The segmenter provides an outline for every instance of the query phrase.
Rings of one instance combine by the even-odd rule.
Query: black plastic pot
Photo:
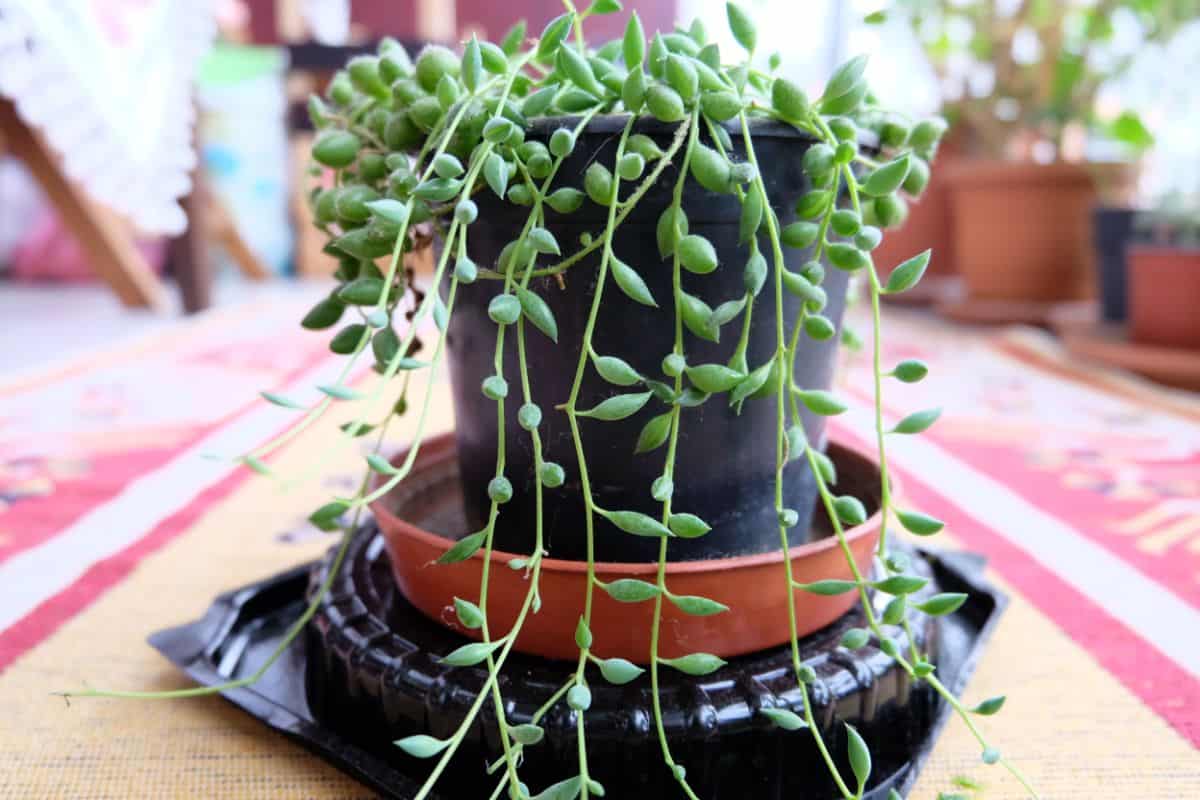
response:
[[[679,440],[673,508],[702,516],[713,528],[704,538],[672,541],[668,556],[673,560],[709,559],[769,551],[780,547],[774,499],[776,404],[773,398],[746,401],[739,417],[721,395],[684,413]],[[533,288],[550,304],[559,325],[558,345],[530,326],[527,339],[533,398],[542,407],[544,456],[564,466],[567,483],[544,494],[547,546],[555,558],[585,558],[584,515],[577,460],[566,416],[553,408],[568,399],[599,267],[599,249],[566,272],[564,289],[552,278],[537,279]],[[643,375],[664,380],[660,364],[674,342],[671,262],[659,259],[655,233],[657,220],[669,203],[678,168],[670,167],[647,193],[614,235],[614,254],[639,272],[662,308],[650,309],[627,298],[611,280],[606,285],[593,341],[596,353],[622,357]],[[492,373],[496,327],[486,314],[489,301],[501,288],[500,281],[484,280],[460,288],[448,334],[459,455],[470,524],[482,527],[489,511],[486,487],[494,474],[498,422],[495,403],[481,394],[480,383]],[[659,513],[660,507],[650,496],[650,484],[663,471],[665,448],[635,456],[635,444],[643,424],[667,407],[653,399],[642,411],[619,423],[580,419],[593,497],[602,508]],[[682,198],[692,231],[710,239],[722,266],[710,275],[683,274],[683,288],[713,306],[742,296],[746,248],[737,245],[740,206],[735,196],[711,193],[689,178]],[[517,426],[516,415],[521,402],[514,330],[505,340],[505,375],[511,388],[506,407],[506,475],[515,487],[513,500],[501,508],[496,530],[496,547],[526,553],[534,543],[534,460],[528,434]],[[788,126],[762,121],[751,129],[770,200],[783,225],[794,219],[794,201],[810,187],[799,162],[812,140]],[[470,228],[468,251],[477,264],[495,268],[501,249],[519,234],[528,210],[500,202],[489,190],[476,195],[481,216]],[[593,120],[562,167],[554,186],[581,187],[583,173],[594,160],[611,166],[625,116]],[[600,561],[641,561],[657,558],[659,541],[625,534],[598,517],[594,553]],[[836,338],[822,344],[802,335],[796,362],[796,383],[806,388],[828,388],[833,374]],[[784,503],[800,513],[801,523],[792,529],[795,543],[806,541],[815,500],[815,482],[804,461],[793,461],[785,470]],[[602,234],[608,209],[587,201],[575,214],[561,215],[547,209],[547,226],[569,254],[583,233]],[[766,362],[776,350],[774,302],[769,281],[754,311],[747,354],[751,368]],[[685,334],[688,363],[725,363],[734,352],[741,320],[727,326],[717,344]],[[589,368],[581,389],[579,408],[587,409],[615,393],[635,391],[606,384]],[[825,314],[840,326],[848,276],[831,269],[824,282],[829,301]],[[647,118],[634,126],[666,150],[676,128]],[[573,127],[575,119],[540,120],[526,136],[545,142],[557,127]],[[824,443],[824,420],[805,412],[805,427],[813,441]],[[787,266],[798,269],[810,256],[806,250],[786,250]],[[790,326],[799,310],[799,301],[788,294],[783,309]],[[732,130],[736,157],[745,158],[739,134]]]
[[[1101,312],[1103,320],[1111,322],[1123,322],[1127,317],[1127,275],[1126,248],[1133,234],[1135,213],[1134,209],[1115,207],[1098,207],[1093,210],[1093,239],[1101,300]]]

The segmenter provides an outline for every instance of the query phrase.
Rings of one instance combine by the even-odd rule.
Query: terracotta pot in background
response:
[[[1093,282],[1091,264],[1089,214],[1098,197],[1090,165],[1063,163],[1044,165],[1025,163],[962,161],[945,170],[950,189],[956,263],[971,299],[1046,302],[1080,299],[1090,295]]]
[[[1129,276],[1129,310],[1131,339],[1138,343],[1200,350],[1200,249],[1169,246],[1141,245],[1131,247],[1128,254]]]

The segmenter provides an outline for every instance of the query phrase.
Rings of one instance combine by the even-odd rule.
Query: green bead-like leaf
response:
[[[604,589],[608,595],[618,602],[631,603],[643,602],[658,596],[658,588],[653,584],[635,579],[620,579],[604,585]]]
[[[750,256],[744,269],[743,283],[748,292],[756,296],[760,293],[768,275],[768,267],[765,257],[756,249]]]
[[[830,392],[822,390],[804,390],[796,393],[803,404],[813,413],[824,416],[834,416],[845,412],[848,408],[845,402]]]
[[[606,399],[591,409],[577,412],[577,416],[594,418],[605,421],[617,421],[631,416],[639,411],[651,397],[651,392],[642,392],[616,395]]]
[[[271,404],[285,408],[300,410],[306,408],[306,406],[281,395],[265,391],[260,393],[260,396]]]
[[[522,745],[531,746],[538,744],[544,737],[544,730],[539,726],[527,723],[515,726],[509,728],[509,732],[513,740]]]
[[[780,234],[783,244],[791,248],[800,249],[808,248],[815,243],[820,231],[819,226],[814,223],[805,221],[799,221],[790,224],[783,229]]]
[[[891,431],[892,433],[907,434],[916,434],[924,431],[934,424],[941,414],[941,408],[934,408],[915,412],[901,419]]]
[[[846,728],[848,740],[847,744],[849,761],[858,786],[858,791],[860,795],[866,785],[870,775],[872,767],[870,751],[865,742],[855,728],[847,724]]]
[[[826,317],[819,315],[810,315],[805,318],[804,325],[805,332],[813,339],[819,341],[826,341],[832,338],[836,333],[836,329],[833,323]]]
[[[784,78],[776,78],[772,85],[772,105],[785,119],[795,122],[800,122],[807,119],[809,112],[809,104],[807,96],[799,87]]]
[[[545,203],[555,211],[561,214],[571,214],[580,208],[585,196],[583,192],[570,187],[563,187],[553,192],[546,198]]]
[[[638,14],[636,10],[632,12],[626,27],[622,41],[622,52],[625,66],[632,71],[636,66],[640,66],[644,60],[646,43],[644,31]]]
[[[762,224],[763,216],[763,204],[761,194],[753,188],[745,194],[739,220],[739,244],[746,244],[750,242]],[[758,255],[757,251],[751,256]]]
[[[603,206],[608,206],[612,202],[613,186],[613,177],[608,168],[597,162],[593,162],[585,172],[584,183],[585,192],[592,201]]]
[[[577,86],[595,97],[601,97],[604,93],[604,88],[596,79],[591,68],[582,55],[574,47],[559,47],[556,58],[558,70]]]
[[[1000,711],[1004,705],[1006,700],[1005,696],[1001,695],[986,699],[970,710],[974,714],[986,716],[994,715]]]
[[[843,495],[836,498],[833,503],[834,509],[840,521],[847,525],[853,526],[862,524],[868,518],[864,505],[856,498],[849,495]]]
[[[484,164],[484,178],[497,197],[504,198],[509,178],[508,166],[503,157],[494,152],[489,154]]]
[[[918,591],[928,583],[928,579],[923,577],[908,575],[892,575],[885,579],[871,584],[875,588],[892,595],[907,595]]]
[[[308,521],[321,530],[328,532],[339,529],[341,519],[350,506],[346,503],[341,501],[333,501],[322,506],[309,515]]]
[[[331,131],[320,134],[314,143],[312,150],[313,159],[323,165],[333,168],[343,168],[353,163],[361,146],[361,141],[355,134],[345,131]]]
[[[623,685],[631,682],[644,673],[643,669],[623,658],[610,658],[599,661],[599,667],[602,675],[608,682],[617,685]]]
[[[455,597],[454,602],[455,612],[458,619],[467,629],[477,629],[481,627],[485,620],[484,616],[481,610],[475,603]]]
[[[565,13],[551,20],[542,31],[535,53],[536,59],[543,63],[549,63],[562,42],[567,35],[574,21],[574,13]]]
[[[550,339],[557,342],[558,334],[557,324],[553,313],[541,296],[532,291],[522,288],[517,288],[517,295],[521,309],[527,319],[531,322]]]
[[[495,374],[484,379],[481,386],[481,390],[484,395],[490,399],[495,400],[500,400],[507,396],[508,392],[508,386],[507,381],[501,376]]]
[[[593,363],[598,373],[608,382],[620,386],[631,386],[641,381],[641,375],[624,360],[614,356],[600,356],[593,359]]]
[[[870,632],[863,628],[851,628],[844,633],[841,638],[839,644],[846,649],[855,650],[859,649],[866,645],[870,639]]]
[[[897,510],[896,515],[905,529],[918,536],[929,536],[940,532],[944,527],[944,522],[931,516],[918,512]]]
[[[759,714],[770,720],[775,726],[787,731],[793,731],[802,729],[808,727],[803,718],[788,709],[778,708],[763,708],[759,710]]]
[[[715,394],[727,391],[733,388],[746,376],[722,364],[706,364],[693,367],[689,367],[686,371],[689,380],[702,391]]]
[[[332,399],[346,401],[359,399],[363,396],[361,392],[342,385],[325,385],[323,386],[316,386],[318,390]]]
[[[606,518],[622,531],[634,535],[646,537],[666,537],[672,535],[667,527],[657,520],[643,513],[634,511],[613,511],[605,513]]]
[[[645,282],[634,269],[615,257],[610,256],[609,266],[615,281],[624,294],[636,302],[646,306],[658,307]]]
[[[748,14],[737,5],[731,2],[726,2],[727,19],[730,29],[735,39],[748,53],[753,54],[756,46],[757,33],[755,24]]]
[[[797,588],[810,593],[825,596],[830,596],[843,594],[857,589],[858,585],[852,581],[832,579],[824,579],[812,583],[802,584],[797,584]]]
[[[556,86],[550,86],[539,90],[531,94],[522,101],[521,110],[526,117],[536,117],[544,115],[554,103],[559,90]]]
[[[508,325],[516,322],[522,312],[522,304],[516,296],[509,294],[499,294],[492,298],[488,306],[487,312],[490,319],[498,325]]]
[[[417,758],[430,758],[439,753],[449,745],[449,741],[439,739],[423,734],[418,734],[395,741],[394,744],[410,755]]]
[[[862,191],[871,196],[879,197],[893,193],[900,188],[908,174],[910,167],[910,154],[905,154],[877,168],[868,175],[862,186]]]
[[[622,83],[621,92],[622,102],[629,111],[636,113],[645,103],[647,87],[646,78],[640,65],[631,70]]]
[[[482,547],[486,536],[486,531],[480,531],[460,539],[436,560],[440,564],[457,563],[470,557]]]
[[[651,495],[657,502],[666,502],[673,494],[674,487],[672,479],[668,476],[664,474],[655,479],[651,486]]]
[[[578,621],[575,633],[575,641],[577,646],[581,649],[590,649],[592,642],[592,635],[585,619],[581,616]]]
[[[384,289],[383,281],[373,278],[359,278],[346,285],[339,290],[337,296],[344,304],[361,306],[374,305],[379,302],[380,297]]]
[[[710,674],[725,666],[726,662],[722,659],[714,655],[706,653],[693,653],[672,659],[660,659],[660,662],[692,676],[701,676]]]
[[[899,380],[904,383],[913,383],[918,382],[924,378],[928,373],[928,367],[924,362],[917,360],[907,360],[899,363],[892,371],[893,375]]]
[[[371,213],[387,221],[402,226],[408,219],[408,210],[406,205],[394,199],[385,198],[364,203]]]
[[[441,662],[448,665],[461,667],[470,666],[481,663],[493,652],[503,645],[503,641],[493,642],[474,642],[460,646],[442,658]]]
[[[898,625],[903,621],[907,611],[907,598],[903,594],[894,598],[888,602],[881,617],[881,621],[885,624]]]
[[[706,522],[697,516],[687,513],[672,513],[668,521],[669,529],[678,537],[687,539],[698,538],[708,533],[712,529]]]
[[[696,97],[699,90],[699,77],[695,68],[692,64],[691,60],[672,52],[667,59],[665,73],[668,84],[674,89],[685,103],[691,103]]]
[[[713,272],[718,266],[717,256],[712,244],[705,238],[694,234],[690,234],[681,238],[677,245],[677,252],[681,263],[684,268],[696,274],[707,274]]]
[[[916,285],[922,277],[930,261],[931,250],[927,250],[905,261],[895,268],[889,276],[884,291],[890,294],[900,293]]]
[[[581,777],[577,775],[571,778],[555,783],[532,798],[532,800],[574,800],[580,793],[582,782]],[[576,686],[572,688],[584,688]]]
[[[826,251],[830,262],[833,266],[846,271],[855,271],[869,267],[871,263],[870,257],[851,243],[837,242],[828,246]]]
[[[733,91],[720,90],[716,91],[706,91],[701,95],[700,106],[705,116],[715,121],[722,122],[732,119],[738,115],[744,108],[743,101]]]
[[[649,452],[661,446],[666,442],[669,435],[673,415],[671,411],[657,416],[647,422],[640,432],[635,449],[636,454]]]
[[[959,609],[968,599],[968,595],[961,593],[939,593],[914,607],[931,616],[942,616],[951,614]]]
[[[686,614],[693,616],[710,616],[728,611],[728,606],[705,597],[682,595],[668,595],[668,599],[678,608]]]
[[[300,323],[302,327],[312,330],[326,329],[336,324],[344,313],[345,305],[335,297],[331,297],[318,302],[305,316]]]
[[[701,144],[697,144],[691,156],[690,169],[693,176],[703,187],[711,191],[721,193],[727,193],[731,191],[730,165],[728,160],[715,150]]]
[[[647,162],[659,160],[665,156],[665,152],[649,137],[644,134],[634,134],[628,138],[626,150],[641,155]]]

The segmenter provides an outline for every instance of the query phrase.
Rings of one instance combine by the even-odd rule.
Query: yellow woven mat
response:
[[[329,489],[318,480],[292,493],[281,493],[274,484],[257,478],[242,484],[187,531],[141,562],[133,573],[0,675],[0,796],[16,798],[350,798],[371,796],[363,787],[220,699],[145,701],[77,699],[68,706],[50,692],[89,684],[107,688],[170,689],[189,683],[144,642],[150,632],[198,617],[219,591],[241,585],[317,556],[331,543],[325,539],[295,543],[280,539]],[[983,722],[994,742],[1023,769],[1044,798],[1117,798],[1135,800],[1200,798],[1200,754],[1031,606],[1015,596],[967,694],[973,700],[1004,692],[1010,698],[1002,713]],[[963,774],[986,787],[980,798],[1021,798],[1019,787],[998,768],[981,765],[977,748],[960,722],[954,721],[943,736],[912,797],[924,799],[953,789],[952,779]],[[354,451],[331,457],[334,433],[330,427],[287,448],[284,463],[308,463],[318,458],[328,474],[347,474],[362,461]],[[434,398],[431,430],[448,429],[450,409],[444,385]],[[398,442],[409,432],[398,425]]]

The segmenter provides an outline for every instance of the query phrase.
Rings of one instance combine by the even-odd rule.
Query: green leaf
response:
[[[574,21],[574,13],[567,12],[551,20],[542,31],[536,50],[536,59],[543,63],[548,63],[552,58],[569,31]]]
[[[656,237],[660,256],[664,259],[673,253],[680,238],[688,233],[689,226],[686,214],[679,206],[670,206],[660,215],[656,228]]]
[[[643,669],[623,658],[610,658],[599,661],[599,667],[602,675],[608,682],[617,685],[624,685],[634,680],[644,673]]]
[[[862,186],[863,192],[874,197],[878,197],[891,194],[900,188],[908,174],[910,167],[910,155],[906,153],[901,156],[877,168],[868,175]]]
[[[892,575],[885,579],[871,584],[876,589],[896,596],[911,594],[923,588],[928,582],[927,578],[909,575]]]
[[[697,274],[708,274],[714,271],[718,265],[717,255],[711,243],[706,238],[692,234],[682,237],[677,245],[677,250],[682,266],[691,272]]]
[[[806,95],[799,87],[784,78],[780,77],[775,79],[772,85],[772,105],[785,119],[795,122],[805,121],[809,113],[809,103]]]
[[[584,189],[589,198],[599,205],[608,207],[611,203],[613,191],[613,177],[608,168],[598,162],[594,162],[588,166],[584,176]]]
[[[371,453],[366,456],[366,460],[370,468],[374,471],[381,474],[392,475],[396,474],[400,471],[395,467],[384,457],[376,453]]]
[[[738,385],[747,376],[722,364],[706,364],[687,368],[686,373],[690,381],[701,390],[708,393],[719,393],[727,391]]]
[[[810,593],[825,596],[831,596],[843,594],[858,589],[858,584],[853,581],[830,579],[823,579],[809,584],[797,583],[797,588]]]
[[[336,354],[347,355],[354,353],[357,349],[366,332],[366,327],[358,322],[345,327],[332,338],[329,344],[330,350]]]
[[[500,43],[500,47],[506,55],[511,57],[517,53],[523,45],[526,35],[526,22],[522,19],[513,25],[505,34]]]
[[[885,23],[888,17],[886,10],[880,10],[867,14],[863,19],[863,23],[870,25],[879,25]]]
[[[924,362],[917,360],[906,360],[901,362],[892,370],[892,374],[899,380],[904,383],[913,383],[918,382],[924,378],[928,373],[928,367]]]
[[[546,196],[545,203],[558,213],[563,214],[569,214],[579,209],[582,205],[585,195],[580,190],[569,187],[563,187]]]
[[[495,194],[502,199],[505,197],[509,177],[508,166],[503,157],[494,152],[489,154],[484,165],[484,174],[486,182]]]
[[[301,326],[310,330],[328,329],[339,321],[345,309],[344,303],[334,297],[329,297],[317,303],[304,317],[301,322]]]
[[[616,395],[608,398],[593,408],[588,410],[577,412],[577,416],[594,418],[606,421],[614,421],[624,419],[634,414],[642,408],[651,397],[649,392]]]
[[[730,404],[737,404],[759,391],[767,382],[774,364],[774,360],[765,363],[751,372],[736,385],[730,395]]]
[[[604,88],[596,79],[590,66],[581,54],[574,47],[559,47],[556,58],[557,70],[578,87],[596,97],[602,97],[604,93]]]
[[[1124,111],[1113,120],[1108,127],[1109,133],[1117,140],[1138,150],[1147,149],[1155,143],[1155,136],[1147,129],[1138,115],[1131,111]]]
[[[367,306],[377,304],[384,289],[384,281],[374,278],[359,278],[344,286],[337,293],[338,299],[349,305]]]
[[[761,708],[758,713],[767,718],[776,726],[787,731],[793,731],[802,729],[808,727],[804,719],[790,710],[782,708]]]
[[[347,503],[335,500],[320,507],[309,515],[308,521],[321,530],[328,532],[340,528],[339,522],[349,507]]]
[[[533,724],[521,724],[510,728],[509,732],[514,741],[522,745],[531,746],[538,744],[544,737],[544,731],[540,726]]]
[[[858,785],[858,791],[860,796],[870,776],[872,765],[870,752],[865,742],[855,728],[847,724],[846,727],[848,739],[847,747],[850,764]]]
[[[672,659],[660,659],[660,662],[692,676],[701,676],[710,674],[725,666],[726,662],[722,659],[714,655],[706,653],[693,653]]]
[[[631,70],[636,66],[641,65],[644,59],[646,43],[644,31],[637,10],[633,11],[627,24],[622,42],[622,49],[623,57],[626,67]]]
[[[304,405],[278,394],[264,391],[259,393],[261,397],[274,405],[291,409],[307,409]]]
[[[871,263],[870,257],[851,243],[837,242],[828,245],[827,252],[830,263],[837,268],[847,271],[854,271],[868,267]]]
[[[480,531],[464,537],[443,553],[436,561],[440,564],[447,564],[460,562],[470,557],[481,548],[486,538],[486,531]]]
[[[907,599],[903,594],[894,598],[887,603],[881,618],[885,624],[898,625],[902,622],[907,611]]]
[[[848,495],[843,495],[836,498],[832,504],[838,517],[844,524],[853,526],[862,524],[866,519],[867,515],[863,504],[855,497]]]
[[[928,429],[941,415],[941,408],[933,408],[912,413],[898,422],[891,432],[902,434],[918,434]]]
[[[418,734],[394,741],[394,744],[410,755],[417,758],[429,758],[439,753],[449,745],[449,741],[439,739],[423,734]]]
[[[578,683],[571,687],[567,694],[566,699],[569,707],[577,711],[585,711],[590,708],[592,698],[590,690],[587,686]]]
[[[630,386],[638,383],[641,379],[640,374],[624,360],[614,356],[599,356],[593,358],[593,364],[598,374],[608,382],[620,386]]]
[[[458,667],[471,666],[481,663],[493,652],[503,645],[503,641],[494,641],[492,642],[473,642],[461,646],[440,659],[442,663]]]
[[[658,588],[653,584],[635,579],[620,579],[604,585],[604,590],[615,600],[619,602],[630,603],[642,602],[658,596]]]
[[[984,716],[994,715],[1001,710],[1005,703],[1006,697],[1002,695],[989,698],[983,701],[976,706],[970,709],[971,713]]]
[[[691,154],[690,169],[693,176],[703,187],[713,192],[725,194],[731,192],[731,167],[728,159],[713,149],[698,143]]]
[[[841,638],[839,644],[843,647],[850,650],[856,650],[861,648],[869,642],[870,636],[870,632],[863,628],[851,628],[844,633]]]
[[[478,629],[483,625],[485,618],[481,610],[475,603],[455,597],[454,602],[456,616],[463,625],[469,629]]]
[[[402,226],[408,219],[408,210],[406,205],[394,199],[386,198],[365,203],[366,207],[376,216],[389,222]]]
[[[526,318],[553,341],[557,342],[558,336],[557,324],[554,315],[544,300],[536,293],[527,289],[517,287],[516,291],[521,308]]]
[[[458,179],[448,179],[439,177],[424,181],[414,188],[412,193],[415,197],[433,202],[445,202],[457,195],[462,189],[462,181]]]
[[[817,470],[821,478],[828,487],[837,484],[837,475],[836,468],[832,460],[825,454],[818,451],[814,451],[814,455],[817,466]]]
[[[939,593],[914,607],[931,616],[942,616],[951,614],[960,608],[968,599],[968,595],[961,593]]]
[[[614,256],[610,256],[609,266],[615,281],[624,294],[636,302],[651,307],[658,307],[645,282],[635,270]]]
[[[499,325],[508,325],[516,322],[522,312],[522,304],[518,298],[510,294],[498,294],[489,301],[487,312],[490,319]]]
[[[845,402],[830,392],[822,390],[803,390],[796,393],[802,403],[813,413],[824,416],[834,416],[845,412],[848,408]]]
[[[928,249],[905,261],[896,267],[891,273],[884,288],[885,293],[894,294],[902,292],[916,285],[922,277],[929,263],[932,251]]]
[[[645,424],[639,435],[634,454],[649,452],[663,445],[666,441],[669,435],[673,412],[668,412],[654,417]]]
[[[838,67],[830,77],[823,94],[823,99],[831,99],[839,97],[848,93],[861,81],[867,62],[867,56],[860,55],[850,59]]]
[[[756,46],[757,31],[753,20],[738,5],[728,1],[726,8],[728,23],[731,31],[735,39],[748,53],[753,54]]]
[[[896,515],[904,528],[915,535],[924,536],[934,535],[943,529],[945,523],[938,519],[920,512],[897,510]]]
[[[674,513],[669,517],[668,524],[670,531],[679,537],[689,539],[701,537],[710,531],[711,527],[701,518],[689,513]]]
[[[327,386],[317,386],[318,390],[332,399],[346,401],[359,399],[363,396],[362,393],[348,387],[340,385],[331,385]]]
[[[575,641],[577,646],[581,649],[590,649],[592,642],[592,635],[585,619],[581,616],[578,621],[575,633]]]
[[[763,207],[761,194],[757,190],[752,189],[745,194],[742,205],[739,222],[739,244],[746,244],[750,242],[760,227],[763,219]]]
[[[650,537],[666,537],[671,535],[669,529],[656,519],[644,513],[633,511],[613,511],[604,512],[604,516],[617,527],[624,532],[639,536]]]
[[[709,616],[724,612],[729,610],[728,606],[716,601],[701,596],[681,595],[668,594],[668,599],[677,607],[686,614],[696,616]]]

